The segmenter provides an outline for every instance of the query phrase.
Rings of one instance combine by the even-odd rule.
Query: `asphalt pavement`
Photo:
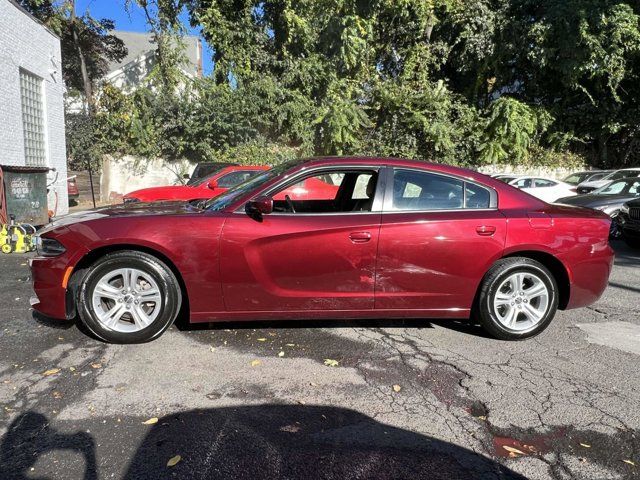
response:
[[[640,478],[640,267],[640,253],[616,242],[617,257],[610,284],[601,301],[589,308],[560,312],[544,334],[522,342],[503,342],[486,337],[478,326],[457,321],[316,321],[216,324],[193,328],[181,322],[153,343],[130,346],[107,345],[88,336],[74,324],[38,318],[29,308],[30,282],[26,255],[0,255],[0,478],[103,479],[401,479],[526,478],[589,479]]]

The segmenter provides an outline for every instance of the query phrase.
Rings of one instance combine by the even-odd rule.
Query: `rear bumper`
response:
[[[570,283],[570,294],[568,303],[565,309],[570,309],[584,307],[595,303],[602,295],[608,285],[610,273],[612,271],[615,253],[607,241],[602,244],[592,245],[588,254],[581,255],[581,261],[565,262],[570,265],[569,271]]]

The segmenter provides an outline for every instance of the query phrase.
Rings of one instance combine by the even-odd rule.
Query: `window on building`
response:
[[[20,70],[20,82],[25,153],[25,164],[31,166],[47,166],[44,121],[44,115],[42,85],[42,79],[24,70]]]

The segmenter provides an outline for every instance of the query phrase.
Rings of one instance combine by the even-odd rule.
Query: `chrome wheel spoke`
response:
[[[94,290],[94,295],[98,295],[105,298],[117,301],[121,294],[120,290],[105,281],[100,281],[96,286]]]
[[[135,305],[131,308],[130,312],[133,318],[135,324],[143,328],[147,327],[151,322],[151,320],[147,314],[143,310],[139,305]]]
[[[126,311],[126,308],[120,303],[118,303],[109,310],[99,317],[102,323],[108,327],[113,329],[118,322]]]
[[[544,312],[540,312],[529,304],[527,304],[529,303],[523,304],[523,312],[527,317],[529,321],[533,323],[538,323],[536,322],[540,321],[543,316]]]
[[[531,300],[540,296],[548,294],[547,288],[543,282],[538,280],[539,281],[529,288],[524,290],[525,297]]]
[[[139,292],[140,303],[146,303],[150,302],[153,303],[159,303],[161,299],[160,293],[158,289],[152,288],[150,289]]]
[[[511,327],[515,326],[518,315],[518,311],[517,309],[513,307],[509,307],[506,314],[503,318],[503,322],[507,327]]]

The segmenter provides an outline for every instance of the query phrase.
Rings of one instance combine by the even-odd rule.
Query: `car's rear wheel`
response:
[[[143,343],[157,338],[173,323],[180,309],[181,301],[181,291],[176,277],[166,264],[154,256],[139,251],[120,251],[103,256],[91,266],[81,282],[78,294],[78,308],[79,316],[85,327],[98,337],[110,343]]]
[[[547,327],[555,315],[559,300],[556,280],[545,266],[534,260],[522,257],[513,257],[498,261],[487,274],[484,279],[478,297],[477,308],[481,324],[494,337],[505,340],[515,340],[527,338],[537,335]]]

